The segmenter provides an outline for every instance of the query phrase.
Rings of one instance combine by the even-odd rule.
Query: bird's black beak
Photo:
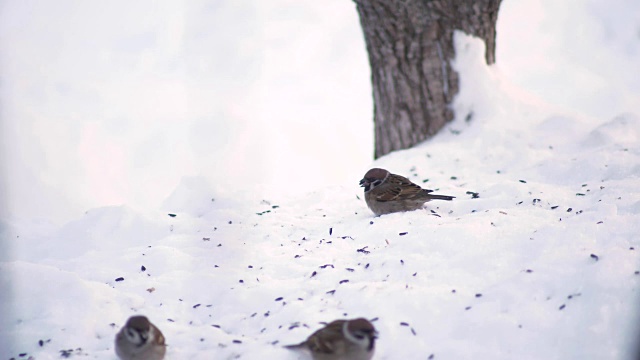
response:
[[[361,179],[359,183],[360,187],[366,187],[370,184],[364,179],[365,178]]]

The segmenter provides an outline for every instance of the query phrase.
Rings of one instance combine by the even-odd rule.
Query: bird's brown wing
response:
[[[390,174],[384,183],[375,188],[376,192],[376,199],[381,202],[398,200],[411,199],[424,192],[424,189],[413,183],[405,177],[393,174]]]
[[[165,339],[162,333],[158,328],[153,325],[152,326],[152,327],[155,331],[155,343],[161,345],[165,345]]]
[[[329,354],[337,352],[336,341],[342,337],[342,330],[345,320],[335,320],[323,328],[315,332],[307,339],[306,343],[310,350],[314,352]]]

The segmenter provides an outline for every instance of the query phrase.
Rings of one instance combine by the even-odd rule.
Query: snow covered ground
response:
[[[462,77],[461,92],[455,103],[457,119],[430,141],[409,150],[393,153],[373,163],[345,156],[335,171],[356,174],[331,186],[317,184],[318,173],[293,157],[277,167],[308,188],[294,196],[262,192],[264,184],[253,176],[254,185],[217,183],[214,176],[184,176],[183,169],[174,171],[180,182],[159,206],[141,206],[140,197],[117,196],[134,203],[94,207],[59,226],[49,221],[37,202],[20,205],[23,210],[3,219],[0,265],[0,357],[45,359],[67,357],[114,359],[113,337],[131,314],[145,314],[163,331],[169,345],[167,359],[298,359],[298,355],[280,346],[303,340],[325,320],[362,316],[373,320],[380,334],[375,359],[553,359],[632,359],[639,339],[640,225],[640,80],[638,76],[640,12],[618,11],[622,18],[612,18],[595,3],[586,5],[504,1],[501,16],[497,67],[484,66],[480,41],[458,34],[456,66]],[[452,202],[432,202],[422,211],[374,217],[365,204],[357,180],[372,166],[384,167],[441,193],[458,197]],[[562,30],[582,30],[577,24],[589,16],[603,25],[582,31],[594,41],[575,40],[595,56],[552,63],[526,56],[519,62],[515,53],[501,52],[499,44],[519,44],[530,52],[570,43]],[[61,213],[72,213],[79,202],[71,184],[61,186],[50,182],[51,189],[66,189],[70,193],[48,194]],[[157,173],[153,171],[142,177],[124,167],[110,175],[119,182],[148,183]],[[115,190],[95,173],[79,192],[105,186],[109,190],[93,199],[108,198]],[[524,18],[537,18],[548,32],[528,32],[519,27]],[[609,11],[627,9],[633,2],[611,1]],[[122,152],[89,154],[100,162]],[[292,108],[283,122],[294,122],[296,110]],[[127,134],[137,140],[143,125]],[[150,184],[149,191],[155,197],[162,191]],[[310,163],[327,161],[308,154]],[[325,143],[327,158],[336,149]],[[210,165],[219,172],[225,162]],[[38,179],[24,178],[26,184],[36,184]],[[331,163],[318,168],[331,172]],[[34,109],[37,118],[47,111]],[[277,85],[295,89],[295,83]],[[107,139],[96,129],[97,139]]]

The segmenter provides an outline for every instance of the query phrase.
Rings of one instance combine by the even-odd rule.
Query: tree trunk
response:
[[[355,0],[365,38],[371,68],[374,103],[375,141],[375,159],[395,150],[409,148],[433,135],[455,116],[450,105],[459,88],[458,75],[451,67],[451,61],[455,56],[453,33],[458,29],[485,40],[486,48],[486,60],[489,65],[495,63],[495,28],[500,0]]]

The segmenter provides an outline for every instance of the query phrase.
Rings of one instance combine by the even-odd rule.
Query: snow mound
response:
[[[32,260],[2,263],[3,282],[13,278],[15,300],[0,326],[5,357],[25,353],[36,358],[52,358],[65,351],[94,358],[113,358],[113,337],[131,314],[145,314],[166,334],[169,359],[296,359],[299,355],[280,346],[301,341],[323,323],[339,318],[368,317],[380,332],[375,359],[473,358],[488,359],[630,359],[637,336],[640,234],[638,178],[639,151],[631,145],[638,139],[638,118],[628,114],[604,122],[556,112],[510,90],[496,70],[483,65],[481,41],[457,34],[457,70],[465,80],[455,106],[458,117],[434,139],[412,149],[396,152],[372,164],[405,175],[418,184],[457,198],[451,202],[430,202],[424,210],[374,217],[366,207],[356,180],[347,186],[322,188],[293,200],[237,198],[216,195],[213,205],[211,187],[197,179],[185,180],[167,200],[164,212],[140,214],[124,207],[95,209],[40,244],[33,244]],[[483,91],[474,91],[475,79]]]

